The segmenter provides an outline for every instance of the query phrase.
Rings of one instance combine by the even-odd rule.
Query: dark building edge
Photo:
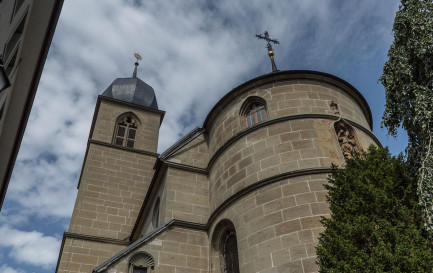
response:
[[[28,93],[24,107],[24,111],[19,124],[19,128],[16,135],[11,155],[9,159],[4,180],[2,182],[2,186],[0,190],[0,212],[2,207],[8,186],[13,170],[20,147],[25,130],[31,110],[38,86],[43,69],[57,24],[64,1],[65,0],[56,0],[51,15],[48,26],[49,26],[46,32],[43,43],[38,59],[35,71],[33,75],[30,87],[30,91]]]

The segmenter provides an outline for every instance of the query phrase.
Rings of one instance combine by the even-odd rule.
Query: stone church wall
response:
[[[240,139],[226,150],[215,162],[210,172],[211,189],[210,194],[211,209],[213,210],[229,197],[244,188],[264,179],[291,171],[321,167],[329,167],[331,162],[342,165],[342,156],[339,152],[338,140],[332,137],[333,132],[332,122],[324,120],[310,120],[297,120],[280,122],[257,130]]]
[[[126,151],[91,143],[88,152],[80,185],[81,190],[78,194],[74,210],[72,217],[69,231],[83,234],[113,238],[123,239],[129,236],[149,186],[153,172],[152,168],[155,160],[153,156]]]
[[[150,254],[154,258],[155,262],[154,272],[161,273],[209,273],[208,255],[209,251],[208,244],[208,238],[206,233],[201,231],[195,231],[188,229],[178,228],[174,228],[159,236],[151,242],[137,249],[131,254],[109,268],[106,272],[127,273],[128,271],[128,261],[133,254],[140,251],[144,251]]]
[[[326,192],[322,185],[327,183],[326,174],[319,175],[306,175],[280,181],[262,188],[242,198],[220,215],[213,223],[208,236],[212,238],[216,226],[222,219],[227,219],[234,223],[238,242],[238,250],[241,272],[258,272],[273,267],[277,268],[273,272],[314,272],[318,269],[315,264],[315,246],[318,241],[318,235],[323,229],[319,221],[321,216],[329,215],[328,205],[325,201]],[[219,256],[215,255],[216,249],[211,249],[211,263],[212,273],[222,273],[219,268]]]
[[[109,99],[101,99],[93,133],[85,163],[76,205],[71,222],[70,232],[77,233],[75,238],[66,238],[58,272],[90,272],[121,249],[125,249],[115,262],[102,265],[98,272],[127,273],[132,255],[144,250],[153,257],[155,264],[150,273],[223,273],[222,262],[226,254],[236,250],[241,273],[260,272],[293,272],[308,273],[317,272],[315,247],[320,233],[323,229],[319,218],[330,215],[324,187],[332,163],[344,166],[344,156],[353,156],[353,146],[358,150],[372,144],[381,145],[370,131],[370,113],[368,107],[356,90],[340,79],[317,72],[286,71],[262,76],[236,88],[220,101],[211,112],[202,129],[196,130],[179,142],[181,148],[171,154],[172,149],[158,159],[156,164],[156,148],[161,112],[136,109],[121,102],[115,103]],[[117,116],[130,111],[134,112],[141,123],[138,134],[143,134],[143,138],[136,141],[142,151],[133,152],[125,148],[110,147]],[[251,96],[256,96],[254,103],[266,102],[267,120],[246,129],[244,102]],[[78,239],[88,235],[105,237],[92,242]],[[131,235],[133,240],[127,248],[118,244],[128,244],[126,237]],[[137,230],[131,234],[141,208]],[[189,137],[202,132],[197,138],[187,143]],[[152,180],[152,191],[147,193]]]
[[[239,114],[241,106],[244,100],[251,96],[259,96],[266,100],[268,115],[268,120],[285,116],[304,114],[328,114],[335,115],[330,105],[332,101],[336,102],[339,108],[339,115],[343,117],[358,123],[366,128],[370,127],[360,107],[356,101],[345,92],[329,84],[320,82],[312,81],[294,80],[257,87],[243,94],[237,98],[221,111],[218,117],[214,122],[211,127],[209,135],[211,136],[209,146],[209,150],[211,155],[229,139],[241,131],[245,129],[245,121]]]
[[[206,139],[204,135],[202,134],[194,140],[169,157],[168,161],[182,164],[196,167],[204,169],[207,167],[209,160],[208,144]]]
[[[72,238],[66,238],[63,248],[63,251],[60,257],[61,261],[58,266],[57,273],[88,273],[92,272],[94,268],[108,259],[125,247],[125,245],[121,245],[83,240]]]
[[[101,101],[99,108],[97,117],[92,135],[92,139],[108,143],[112,143],[117,118],[122,114],[129,112],[131,112],[138,117],[139,121],[134,148],[136,149],[148,151],[157,153],[158,138],[161,114],[141,109],[136,109],[127,104],[120,104],[117,102],[113,102],[103,97],[100,97]]]
[[[168,168],[166,183],[166,202],[165,221],[172,219],[176,219],[198,223],[206,224],[209,217],[209,183],[206,175],[172,168]]]

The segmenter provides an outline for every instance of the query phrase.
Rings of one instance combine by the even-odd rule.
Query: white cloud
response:
[[[11,228],[7,226],[0,226],[0,246],[3,247],[10,248],[9,257],[13,258],[16,262],[30,264],[30,265],[41,266],[45,268],[52,266],[56,263],[61,242],[58,238],[50,236],[45,236],[42,233],[35,231],[26,232]],[[13,272],[21,272],[19,271],[10,271]],[[10,267],[6,267],[12,270]]]
[[[0,266],[0,272],[5,273],[24,273],[26,272],[20,269],[15,269],[11,267],[6,264]]]

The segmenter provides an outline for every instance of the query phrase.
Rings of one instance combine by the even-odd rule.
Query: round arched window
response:
[[[267,115],[266,102],[263,98],[255,96],[246,99],[241,108],[240,113],[240,114],[244,116],[245,120],[245,124],[247,128],[248,128],[266,120],[267,120]]]
[[[222,260],[224,273],[239,273],[239,262],[238,257],[237,242],[236,233],[234,230],[230,230],[223,234],[223,236],[221,242],[220,251],[222,255],[223,261]]]

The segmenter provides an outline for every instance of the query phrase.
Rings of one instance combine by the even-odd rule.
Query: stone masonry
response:
[[[82,172],[77,199],[69,230],[64,236],[57,272],[87,272],[132,273],[134,269],[158,273],[280,273],[291,272],[308,273],[317,272],[315,247],[323,230],[320,219],[329,215],[325,186],[331,163],[344,167],[344,158],[334,126],[335,122],[343,121],[355,135],[360,147],[381,144],[371,131],[371,112],[364,98],[353,86],[341,79],[325,73],[310,71],[281,71],[258,77],[237,87],[224,96],[209,113],[202,127],[194,130],[160,155],[156,154],[159,126],[164,112],[137,106],[113,99],[99,98]],[[132,112],[141,121],[137,131],[137,145],[133,150],[112,145],[116,120],[121,114]],[[265,102],[266,120],[247,128],[243,111],[250,101]],[[228,262],[228,256],[236,258],[235,271]],[[228,247],[228,238],[235,238],[235,247]],[[137,260],[141,252],[146,259]]]

